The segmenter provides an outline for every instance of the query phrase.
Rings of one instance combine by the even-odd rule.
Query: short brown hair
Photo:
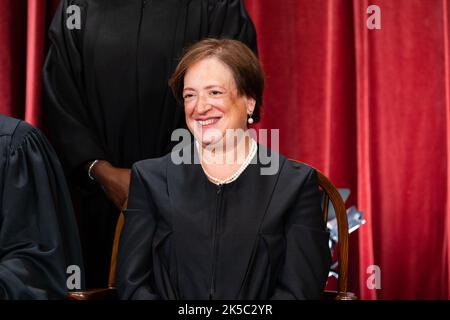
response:
[[[253,98],[256,102],[254,111],[252,117],[256,123],[260,118],[260,108],[262,104],[262,100],[264,88],[264,74],[260,62],[254,53],[246,45],[239,41],[228,39],[217,39],[207,38],[196,43],[187,49],[182,56],[172,76],[169,81],[169,85],[178,103],[183,104],[184,77],[189,67],[196,63],[206,58],[215,57],[230,68],[237,87],[238,94]]]

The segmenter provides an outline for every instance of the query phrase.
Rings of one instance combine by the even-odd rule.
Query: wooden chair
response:
[[[339,268],[338,273],[338,291],[324,291],[323,298],[326,300],[355,300],[358,298],[352,293],[347,291],[348,277],[348,255],[349,249],[348,238],[348,223],[346,210],[342,198],[333,183],[322,173],[316,169],[318,180],[318,184],[324,193],[323,206],[323,218],[326,226],[328,218],[329,204],[331,200],[335,212],[338,228],[338,244],[339,248],[338,257]]]
[[[123,227],[124,221],[124,217],[123,212],[121,212],[117,221],[112,251],[108,285],[108,288],[91,289],[83,291],[77,291],[69,292],[68,297],[69,300],[118,300],[117,291],[115,285],[116,262],[118,251],[120,236]],[[127,203],[124,203],[123,209],[127,207]]]
[[[316,168],[319,186],[324,193],[323,212],[323,217],[326,225],[328,217],[329,203],[331,201],[335,211],[338,227],[339,250],[338,257],[339,264],[338,279],[338,291],[324,291],[323,298],[326,300],[354,300],[358,298],[352,293],[347,291],[348,273],[348,226],[347,215],[343,200],[336,188],[328,178]],[[69,300],[110,300],[117,299],[117,292],[115,286],[116,260],[117,256],[120,236],[124,222],[124,214],[120,213],[115,232],[111,261],[108,288],[92,289],[84,291],[69,292]],[[123,206],[126,208],[127,204]]]

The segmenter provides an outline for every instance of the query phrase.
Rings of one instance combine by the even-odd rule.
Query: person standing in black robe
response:
[[[44,68],[44,86],[46,94],[45,111],[44,115],[49,132],[49,137],[58,153],[74,188],[80,196],[80,227],[86,266],[88,287],[106,287],[115,225],[119,212],[127,197],[130,177],[130,167],[135,161],[162,156],[170,151],[172,130],[184,126],[183,109],[176,105],[167,83],[170,76],[184,47],[206,37],[222,37],[238,39],[246,43],[256,52],[256,32],[241,0],[62,0],[50,28],[49,36],[51,44]],[[75,22],[78,7],[81,13],[79,28]],[[88,178],[88,169],[95,181]]]
[[[78,288],[75,280],[73,289],[83,289],[83,266],[81,248],[75,218],[69,193],[62,168],[53,149],[39,130],[22,121],[0,115],[0,259],[0,299],[67,299],[67,267],[72,266],[68,271],[78,269]]]

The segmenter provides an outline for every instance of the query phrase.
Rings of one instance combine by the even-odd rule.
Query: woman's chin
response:
[[[212,129],[203,130],[199,133],[201,134],[196,135],[196,139],[204,146],[213,145],[220,141],[222,139],[223,135],[221,131],[217,129],[211,128]]]
[[[206,147],[208,146],[212,146],[216,144],[220,139],[216,137],[212,137],[208,136],[209,137],[200,137],[202,138],[198,141],[200,142],[202,146]]]

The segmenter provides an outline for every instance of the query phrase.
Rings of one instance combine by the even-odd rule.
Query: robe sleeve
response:
[[[48,129],[51,134],[51,140],[69,174],[90,160],[99,159],[108,160],[104,149],[95,133],[94,126],[92,120],[94,116],[89,108],[84,86],[81,53],[81,44],[85,25],[81,24],[81,29],[68,29],[67,24],[68,18],[74,15],[67,13],[67,8],[74,4],[80,8],[81,22],[85,21],[87,5],[84,1],[62,0],[51,24],[49,31],[50,47],[44,66],[43,74],[44,98],[44,115]]]
[[[318,187],[316,170],[310,169],[311,170],[307,179],[301,188],[300,194],[297,201],[285,223],[286,251],[285,258],[276,286],[272,299],[281,299],[285,300],[296,299],[320,299],[326,284],[331,260],[330,252],[328,245],[329,233],[325,231],[324,222],[322,218],[321,205],[321,195]]]
[[[245,8],[243,0],[208,0],[208,37],[227,38],[235,39],[244,43],[252,49],[257,54],[257,47],[256,30]]]
[[[62,170],[53,150],[41,133],[27,124],[22,122],[15,130],[4,169],[3,191],[0,204],[0,299],[66,299],[68,289],[66,283],[67,276],[66,271],[68,266],[75,265],[80,267],[78,289],[83,289],[83,266],[76,222],[66,184]]]
[[[160,299],[154,291],[151,284],[153,275],[152,252],[152,242],[156,224],[154,216],[155,208],[154,204],[146,191],[147,190],[143,182],[137,166],[133,165],[132,170],[128,203],[128,209],[125,210],[125,220],[123,229],[121,233],[117,263],[117,286],[120,299],[147,300],[155,300]]]

